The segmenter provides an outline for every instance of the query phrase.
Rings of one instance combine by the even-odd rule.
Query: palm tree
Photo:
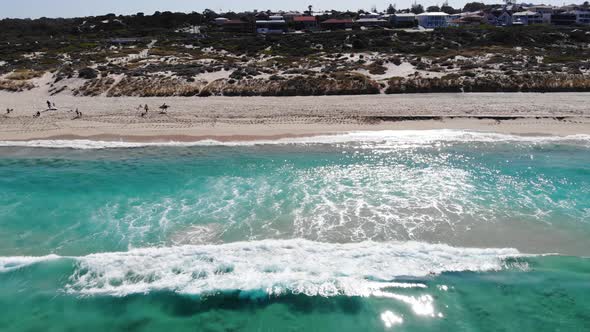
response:
[[[312,5],[308,5],[308,12],[310,16],[312,15],[313,11],[312,12],[313,7]]]

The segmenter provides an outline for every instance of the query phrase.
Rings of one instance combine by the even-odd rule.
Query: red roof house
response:
[[[326,30],[332,30],[345,29],[352,28],[353,26],[353,20],[349,18],[339,19],[334,19],[329,19],[325,21],[321,22],[321,27]]]
[[[293,21],[296,29],[299,30],[313,30],[318,28],[318,24],[317,19],[315,16],[297,16],[293,18]]]

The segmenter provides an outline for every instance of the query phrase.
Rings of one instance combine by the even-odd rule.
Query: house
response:
[[[498,22],[498,18],[494,13],[490,12],[484,14],[486,23],[487,24],[495,26],[501,25]]]
[[[554,7],[550,6],[542,5],[537,5],[529,7],[528,6],[528,10],[534,12],[541,14],[543,22],[543,23],[547,24],[551,23],[551,17],[555,10]]]
[[[359,19],[378,19],[382,17],[382,15],[378,13],[364,13],[360,15]]]
[[[485,24],[489,23],[488,22],[487,17],[481,12],[477,12],[473,13],[466,13],[462,14],[460,18],[454,19],[449,21],[449,25],[456,26],[475,26]]]
[[[503,8],[503,10],[508,12],[511,14],[515,13],[516,12],[524,11],[525,10],[522,4],[511,3],[506,5]]]
[[[525,25],[542,24],[543,22],[543,18],[541,14],[539,13],[534,12],[530,11],[524,11],[522,12],[518,12],[513,14],[512,16],[513,20],[513,24],[521,25]]]
[[[554,13],[551,18],[551,23],[555,25],[564,26],[568,26],[575,25],[577,22],[577,15],[573,12],[568,12]]]
[[[590,25],[590,11],[575,10],[574,12],[576,16],[576,24],[583,25]]]
[[[490,12],[486,14],[488,24],[498,26],[511,26],[512,24],[512,16],[511,12],[504,9],[498,9]]]
[[[378,18],[361,18],[355,21],[355,23],[362,27],[384,27],[390,24],[387,20],[386,20]]]
[[[294,11],[289,11],[291,12],[287,12],[281,13],[281,14],[286,22],[293,22],[296,17],[301,17],[302,15],[302,13]]]
[[[288,31],[288,24],[283,20],[274,19],[276,20],[256,20],[256,32],[260,34],[280,34],[284,33]]]
[[[228,20],[223,22],[221,26],[222,30],[228,32],[249,33],[253,32],[253,27],[251,23],[249,22],[244,21],[240,20]]]
[[[314,16],[297,16],[293,18],[294,26],[296,30],[311,30],[309,31],[317,30],[319,26],[318,27],[318,22],[316,17]]]
[[[412,13],[397,13],[391,16],[390,17],[390,22],[394,27],[401,28],[408,28],[415,27],[416,25],[416,15]]]
[[[448,15],[446,19],[448,23],[449,22],[451,22],[449,21],[460,19],[462,17],[462,13],[459,13],[455,14],[449,14],[449,17]]]
[[[447,19],[449,14],[442,12],[427,12],[417,15],[418,25],[424,28],[430,29],[442,27],[446,27],[448,24]]]
[[[214,19],[214,24],[219,25],[217,26],[221,26],[227,21],[229,21],[229,19],[224,17],[219,17]]]
[[[559,11],[562,12],[568,12],[578,10],[580,10],[580,6],[573,4],[569,4],[571,5],[565,5],[558,8]]]
[[[325,30],[340,30],[351,29],[353,26],[353,20],[349,18],[339,19],[334,19],[336,18],[332,19],[329,19],[325,21],[321,22],[321,28]]]
[[[508,26],[512,25],[513,21],[513,18],[510,12],[506,11],[503,11],[502,13],[498,15],[496,21],[496,25],[501,26]]]

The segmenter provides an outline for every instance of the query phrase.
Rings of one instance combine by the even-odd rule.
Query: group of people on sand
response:
[[[142,118],[147,116],[149,111],[149,107],[148,104],[142,105],[141,103],[136,110],[144,110],[140,113],[140,117],[142,117]],[[167,110],[171,107],[165,103],[158,108],[161,110],[159,114],[167,114]]]
[[[44,111],[46,112],[49,111],[55,111],[57,110],[56,105],[53,101],[53,104],[52,102],[48,100],[46,101],[47,107],[48,108]],[[41,111],[37,111],[33,116],[34,118],[38,118],[41,117]]]
[[[43,112],[52,111],[56,111],[58,110],[55,103],[48,100],[46,102],[48,108]],[[78,119],[82,118],[83,114],[76,108],[75,112],[76,116],[72,119]],[[41,111],[37,111],[32,117],[37,118],[41,117]],[[13,113],[14,109],[8,109],[7,107],[7,114]],[[73,112],[71,109],[69,112]]]
[[[144,105],[140,104],[137,109],[140,110],[144,110],[140,114],[141,117],[145,117],[148,115],[149,109],[148,103]],[[48,108],[44,111],[57,111],[56,103],[49,101],[46,101]],[[167,114],[167,110],[171,107],[165,103],[158,108],[161,110],[159,114]],[[75,112],[76,116],[73,119],[78,119],[82,118],[83,114],[76,108]],[[13,108],[6,108],[6,114],[8,115],[15,111]],[[41,112],[37,111],[33,116],[35,118],[41,117]]]
[[[57,110],[56,105],[53,101],[53,104],[52,102],[48,100],[46,101],[47,107],[48,108],[44,111],[53,111]],[[38,118],[41,117],[41,113],[42,112],[38,111],[33,115],[34,118]]]

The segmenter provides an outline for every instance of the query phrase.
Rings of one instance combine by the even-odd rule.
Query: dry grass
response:
[[[430,78],[418,77],[404,78],[396,77],[389,80],[389,85],[385,93],[447,92],[557,92],[590,91],[590,77],[586,75],[560,74],[547,75],[541,74],[530,74],[510,75],[485,73],[473,76],[469,76],[453,74],[446,75],[441,78]]]
[[[4,80],[0,80],[0,90],[15,92],[19,92],[32,89],[35,87],[32,83],[24,81]]]
[[[22,70],[17,70],[7,76],[6,79],[11,80],[22,81],[29,80],[35,78],[41,77],[44,73],[42,72],[32,70],[24,69]]]

